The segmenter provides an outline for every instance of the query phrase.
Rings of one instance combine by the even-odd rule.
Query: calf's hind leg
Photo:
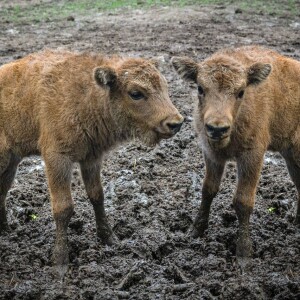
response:
[[[210,160],[207,156],[205,156],[206,172],[202,190],[202,199],[198,213],[194,222],[193,227],[191,234],[194,237],[203,236],[204,232],[208,227],[208,224],[210,208],[213,199],[219,190],[220,185],[222,176],[224,170],[225,162],[218,162]]]
[[[57,268],[59,275],[63,276],[66,271],[69,260],[69,257],[67,241],[67,231],[68,225],[74,210],[74,206],[71,194],[70,186],[71,180],[72,162],[66,157],[56,152],[54,152],[43,154],[43,156],[45,161],[47,177],[50,191],[52,208],[53,215],[56,225],[56,237],[53,255],[53,260],[54,264]]]
[[[300,152],[299,155],[299,161],[296,161],[291,150],[286,151],[281,153],[282,155],[285,159],[290,176],[295,185],[297,189],[298,195],[298,201],[295,222],[298,225],[300,225]]]
[[[81,168],[82,177],[86,188],[87,194],[93,206],[95,214],[96,219],[97,231],[97,235],[103,244],[107,244],[110,245],[114,243],[117,239],[109,225],[107,219],[105,212],[104,205],[104,198],[103,189],[101,184],[100,173],[100,163],[96,162],[93,164],[83,162],[80,164]]]
[[[6,196],[13,182],[16,173],[17,167],[20,161],[17,157],[10,153],[3,153],[1,154],[0,155],[0,233],[8,229],[7,217],[6,212]]]

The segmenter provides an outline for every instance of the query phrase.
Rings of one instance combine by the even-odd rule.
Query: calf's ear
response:
[[[191,81],[197,82],[198,68],[198,66],[196,62],[191,59],[187,57],[172,57],[171,62],[174,68],[181,77],[186,80]]]
[[[259,84],[267,78],[270,73],[272,69],[271,65],[270,64],[258,63],[254,63],[248,70],[248,85],[252,84],[257,85]]]
[[[108,67],[98,67],[94,69],[94,78],[96,82],[99,86],[104,87],[111,88],[115,84],[117,79],[117,75],[115,71],[112,68]]]

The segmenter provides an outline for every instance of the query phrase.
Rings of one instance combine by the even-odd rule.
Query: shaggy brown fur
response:
[[[201,63],[197,63],[188,58],[173,58],[172,61],[175,68],[185,79],[194,81],[198,86],[199,96],[199,102],[195,111],[195,126],[201,140],[206,164],[206,174],[203,185],[201,206],[193,226],[192,235],[201,237],[208,226],[209,212],[212,200],[218,192],[226,161],[232,159],[237,160],[238,183],[233,202],[239,221],[239,231],[236,254],[240,257],[249,257],[252,251],[249,233],[249,219],[253,209],[256,191],[265,152],[268,150],[279,151],[285,159],[290,174],[300,195],[300,62],[284,57],[273,51],[254,46],[234,49],[227,49],[216,53]],[[300,224],[300,204],[298,199],[298,207],[296,215],[296,223]]]
[[[95,210],[98,236],[105,243],[112,243],[114,238],[105,216],[100,176],[101,156],[117,143],[138,137],[148,145],[155,145],[160,139],[172,137],[180,128],[183,119],[169,99],[166,81],[152,62],[137,58],[105,57],[94,54],[78,54],[69,52],[49,50],[32,55],[0,67],[0,232],[7,227],[5,197],[12,183],[18,164],[23,157],[34,154],[41,154],[45,160],[47,176],[51,195],[53,213],[56,224],[56,242],[53,256],[57,265],[64,265],[68,263],[67,242],[67,227],[73,211],[73,202],[70,189],[71,171],[74,162],[79,162],[86,190]]]

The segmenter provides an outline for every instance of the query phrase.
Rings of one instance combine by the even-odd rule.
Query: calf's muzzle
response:
[[[157,132],[163,135],[164,136],[168,136],[170,137],[174,135],[180,130],[183,123],[184,119],[180,114],[177,114],[171,117],[168,117],[162,121],[159,127],[158,129],[157,127]]]
[[[206,122],[205,127],[207,134],[208,137],[215,140],[219,140],[223,138],[227,137],[230,130],[230,126],[227,124],[219,124],[211,123],[207,123]]]
[[[174,134],[177,133],[179,131],[183,123],[184,122],[175,122],[173,123],[168,123],[166,124],[169,128],[171,132],[172,131]]]

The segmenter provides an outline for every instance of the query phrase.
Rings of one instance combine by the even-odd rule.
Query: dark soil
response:
[[[75,15],[64,20],[32,24],[26,23],[19,24],[0,22],[0,63],[2,64],[47,47],[51,48],[64,47],[74,50],[122,54],[132,56],[159,57],[162,61],[162,70],[169,83],[171,97],[187,120],[179,134],[151,149],[137,143],[127,144],[108,154],[103,166],[102,174],[106,198],[106,209],[110,223],[120,241],[118,246],[104,247],[96,243],[94,214],[86,196],[79,172],[75,168],[72,189],[77,209],[69,227],[70,268],[63,283],[52,276],[51,261],[55,227],[52,217],[43,163],[38,157],[28,158],[21,163],[13,186],[7,198],[8,215],[11,231],[0,237],[0,299],[300,299],[300,230],[293,225],[297,197],[295,188],[288,175],[283,159],[277,154],[267,153],[257,195],[257,200],[251,222],[251,235],[254,246],[254,254],[251,264],[243,272],[236,263],[235,250],[237,221],[231,204],[236,182],[235,163],[228,164],[220,191],[213,204],[208,232],[203,239],[190,239],[186,234],[197,211],[201,198],[201,187],[204,174],[204,162],[192,124],[193,96],[190,88],[179,79],[168,63],[172,55],[186,55],[200,60],[222,47],[257,44],[266,46],[300,60],[300,20],[296,15],[272,16],[255,12],[235,11],[234,7],[217,6],[209,7],[198,6],[189,8],[156,8],[145,11],[122,11],[111,13],[102,13],[81,17]]]

